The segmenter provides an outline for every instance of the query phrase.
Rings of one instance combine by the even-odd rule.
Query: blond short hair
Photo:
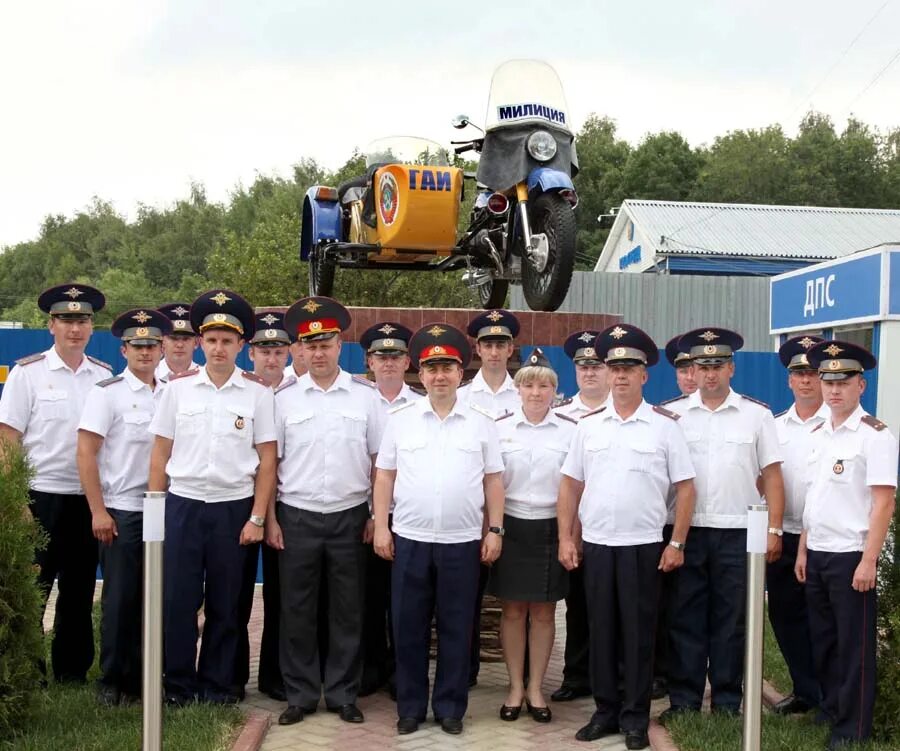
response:
[[[529,384],[535,381],[546,381],[550,382],[555,390],[558,386],[558,378],[557,374],[553,369],[543,366],[526,366],[519,369],[516,373],[514,379],[515,386],[520,386]]]

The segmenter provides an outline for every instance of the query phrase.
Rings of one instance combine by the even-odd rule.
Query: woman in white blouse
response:
[[[566,596],[568,585],[567,573],[558,562],[556,504],[560,473],[575,427],[575,419],[550,409],[558,386],[557,375],[540,349],[535,349],[514,379],[522,400],[521,408],[496,419],[505,468],[503,476],[506,495],[504,523],[505,532],[503,553],[492,568],[488,591],[502,601],[500,633],[510,682],[508,696],[500,711],[501,720],[518,720],[523,702],[536,722],[550,722],[551,714],[541,689],[555,635],[555,611],[557,602]],[[528,688],[524,685],[526,641],[528,646]]]

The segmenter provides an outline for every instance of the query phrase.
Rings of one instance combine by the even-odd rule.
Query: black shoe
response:
[[[792,694],[777,702],[772,708],[773,713],[780,715],[803,714],[814,708],[804,700]]]
[[[590,696],[592,692],[589,687],[583,687],[569,686],[565,684],[551,694],[551,700],[555,702],[565,702],[574,700],[580,698]]]
[[[121,695],[119,690],[116,686],[103,685],[99,685],[96,695],[96,700],[99,705],[107,707],[111,707],[118,706],[121,699]]]
[[[581,741],[593,741],[606,736],[619,733],[619,727],[617,721],[597,722],[592,721],[578,730],[575,736],[576,740]]]
[[[278,718],[278,725],[292,725],[303,721],[306,713],[304,709],[298,705],[288,705],[288,707],[282,712]]]
[[[419,729],[419,719],[412,717],[407,717],[401,718],[397,721],[397,728],[398,734],[403,735],[414,733]]]
[[[364,722],[364,716],[355,703],[349,703],[336,707],[328,707],[328,712],[337,713],[342,721],[350,723],[360,723]]]
[[[546,706],[544,707],[535,707],[526,701],[527,710],[535,722],[542,723],[549,723],[552,718],[552,713],[550,708]]]
[[[463,723],[462,719],[452,718],[444,718],[440,720],[441,729],[448,734],[460,734],[463,729]]]
[[[668,722],[676,717],[692,713],[699,713],[700,710],[685,706],[671,706],[660,714],[658,721],[661,725],[665,726]]]
[[[509,706],[505,704],[501,706],[499,713],[500,719],[504,721],[514,721],[519,718],[521,710],[521,705],[515,706]]]
[[[711,714],[730,717],[740,717],[740,712],[739,707],[729,706],[726,705],[722,706],[711,706]]]
[[[259,687],[259,691],[276,701],[283,702],[287,700],[285,689],[283,686],[273,686]]]
[[[164,701],[165,705],[174,708],[182,708],[191,704],[195,701],[194,697],[187,696],[173,693],[174,694],[166,694]]]
[[[644,749],[649,747],[649,738],[646,730],[632,730],[625,733],[625,743],[626,749],[634,750]]]
[[[657,700],[663,698],[668,694],[667,680],[664,678],[654,678],[653,681],[651,691],[651,700]]]
[[[833,724],[832,720],[828,714],[823,710],[820,707],[816,712],[813,719],[813,724],[817,726],[825,727],[829,727]]]

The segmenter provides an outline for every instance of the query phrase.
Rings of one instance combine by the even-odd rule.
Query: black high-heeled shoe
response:
[[[499,714],[501,720],[510,722],[518,719],[521,713],[522,705],[514,706],[508,706],[504,704],[501,706]]]
[[[552,713],[549,706],[541,707],[535,707],[526,701],[527,710],[535,722],[542,723],[549,723],[552,718]]]

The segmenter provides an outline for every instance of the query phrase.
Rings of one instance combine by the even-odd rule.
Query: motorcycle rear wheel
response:
[[[309,275],[309,292],[310,296],[331,296],[333,292],[335,273],[336,268],[334,264],[322,261],[319,256],[321,252],[319,248],[314,248],[309,255],[308,261],[309,265],[308,269]]]
[[[482,306],[485,310],[500,308],[504,307],[509,289],[509,280],[492,279],[491,281],[478,287],[478,292],[479,300]]]
[[[568,202],[557,193],[544,193],[529,205],[530,230],[534,234],[545,233],[548,241],[548,257],[546,266],[542,272],[536,270],[523,251],[522,270],[522,281],[524,297],[530,308],[536,311],[554,311],[558,309],[566,297],[574,268],[576,228],[574,213]]]

